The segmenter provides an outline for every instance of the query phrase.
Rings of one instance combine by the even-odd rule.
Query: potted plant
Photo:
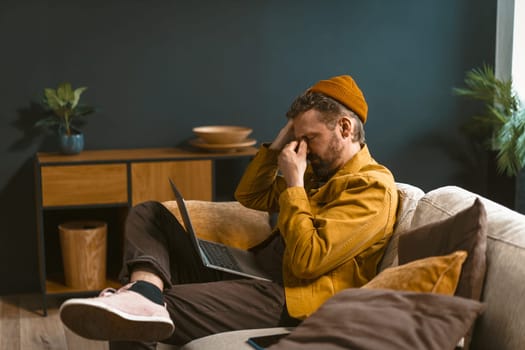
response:
[[[79,118],[91,114],[96,110],[93,107],[80,104],[80,97],[87,87],[80,87],[74,90],[69,82],[62,82],[56,89],[48,88],[44,88],[44,95],[42,99],[42,104],[46,113],[46,117],[37,122],[35,126],[42,127],[52,128],[58,133],[62,152],[68,154],[75,154],[83,151],[84,141],[84,135],[75,125]]]
[[[514,209],[523,212],[525,207],[522,208],[525,198],[525,193],[520,194],[525,188],[521,182],[520,176],[525,165],[525,109],[520,106],[520,101],[512,86],[512,79],[505,80],[496,78],[493,67],[484,64],[481,68],[474,68],[466,73],[464,81],[466,87],[454,88],[454,92],[458,95],[468,97],[484,103],[483,113],[472,117],[464,126],[467,133],[486,150],[495,155],[496,173],[513,179],[514,192],[512,196]]]
[[[525,167],[525,109],[521,108],[519,100],[512,87],[512,80],[503,80],[496,78],[492,66],[484,65],[480,68],[475,68],[467,72],[464,80],[466,87],[453,89],[455,93],[461,96],[466,96],[484,102],[485,110],[484,114],[475,116],[465,125],[466,130],[484,145],[486,149],[496,152],[497,168],[499,172],[508,176],[515,176]]]

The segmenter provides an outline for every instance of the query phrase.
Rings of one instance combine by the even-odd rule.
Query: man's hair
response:
[[[357,141],[361,144],[365,144],[365,135],[363,123],[359,117],[353,112],[335,100],[320,93],[307,91],[296,98],[290,107],[286,115],[287,118],[292,119],[309,110],[314,109],[321,113],[321,121],[326,124],[328,129],[333,130],[336,126],[339,119],[342,115],[346,115],[354,120],[356,127],[354,131],[354,137],[352,141]]]

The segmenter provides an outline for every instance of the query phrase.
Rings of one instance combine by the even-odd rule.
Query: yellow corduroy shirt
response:
[[[277,160],[279,152],[268,149],[267,145],[263,145],[248,167],[237,188],[235,196],[238,201],[249,208],[279,213],[277,227],[285,242],[283,261],[283,280],[288,311],[295,318],[304,319],[335,293],[349,287],[360,287],[376,275],[377,268],[393,230],[398,200],[395,181],[390,171],[372,158],[366,145],[341,169],[324,184],[319,185],[309,165],[305,174],[305,187],[288,187],[283,177],[278,174]]]

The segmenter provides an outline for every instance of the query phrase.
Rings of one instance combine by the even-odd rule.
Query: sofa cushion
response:
[[[458,251],[451,254],[443,256],[435,256],[416,260],[406,264],[395,267],[387,268],[361,288],[378,289],[388,289],[419,292],[427,292],[454,295],[461,273],[463,263],[468,255],[465,251]]]
[[[407,292],[379,289],[346,289],[332,297],[313,314],[299,325],[287,336],[274,345],[267,348],[272,350],[319,349],[327,350],[346,349],[388,349],[392,350],[419,349],[434,350],[453,349],[483,309],[484,305],[474,300],[431,293]]]
[[[394,232],[388,244],[381,262],[379,269],[381,271],[388,267],[394,266],[398,265],[398,259],[397,255],[398,249],[398,240],[400,233],[410,230],[412,218],[418,202],[424,195],[424,191],[413,185],[402,183],[396,183],[398,194],[398,206],[396,216],[396,222],[394,228]]]
[[[399,263],[404,264],[411,261],[431,256],[436,256],[448,254],[458,250],[467,251],[468,257],[464,264],[460,280],[455,295],[479,300],[481,293],[486,268],[486,230],[487,226],[486,213],[483,204],[479,199],[475,199],[473,205],[454,215],[442,220],[424,225],[401,235],[399,239]]]
[[[193,200],[187,200],[186,202],[193,226],[199,237],[208,240],[220,242],[225,244],[243,249],[247,249],[256,245],[263,241],[271,234],[271,230],[268,213],[247,208],[235,201],[223,202],[216,202]],[[166,207],[176,216],[183,225],[176,201],[167,201],[162,203]]]
[[[210,350],[253,350],[252,346],[248,344],[247,340],[250,338],[274,335],[285,335],[290,333],[290,331],[294,329],[291,327],[271,327],[273,328],[250,329],[224,332],[207,336],[193,340],[180,348],[180,350],[201,350],[205,349]],[[163,344],[159,344],[156,350],[162,350],[166,349],[175,350],[172,346],[168,346]]]

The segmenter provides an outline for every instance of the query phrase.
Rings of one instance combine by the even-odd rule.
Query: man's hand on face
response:
[[[307,165],[307,143],[302,139],[298,141],[292,141],[285,145],[281,151],[278,160],[278,165],[281,172],[284,177],[288,187],[304,187],[304,175]]]

